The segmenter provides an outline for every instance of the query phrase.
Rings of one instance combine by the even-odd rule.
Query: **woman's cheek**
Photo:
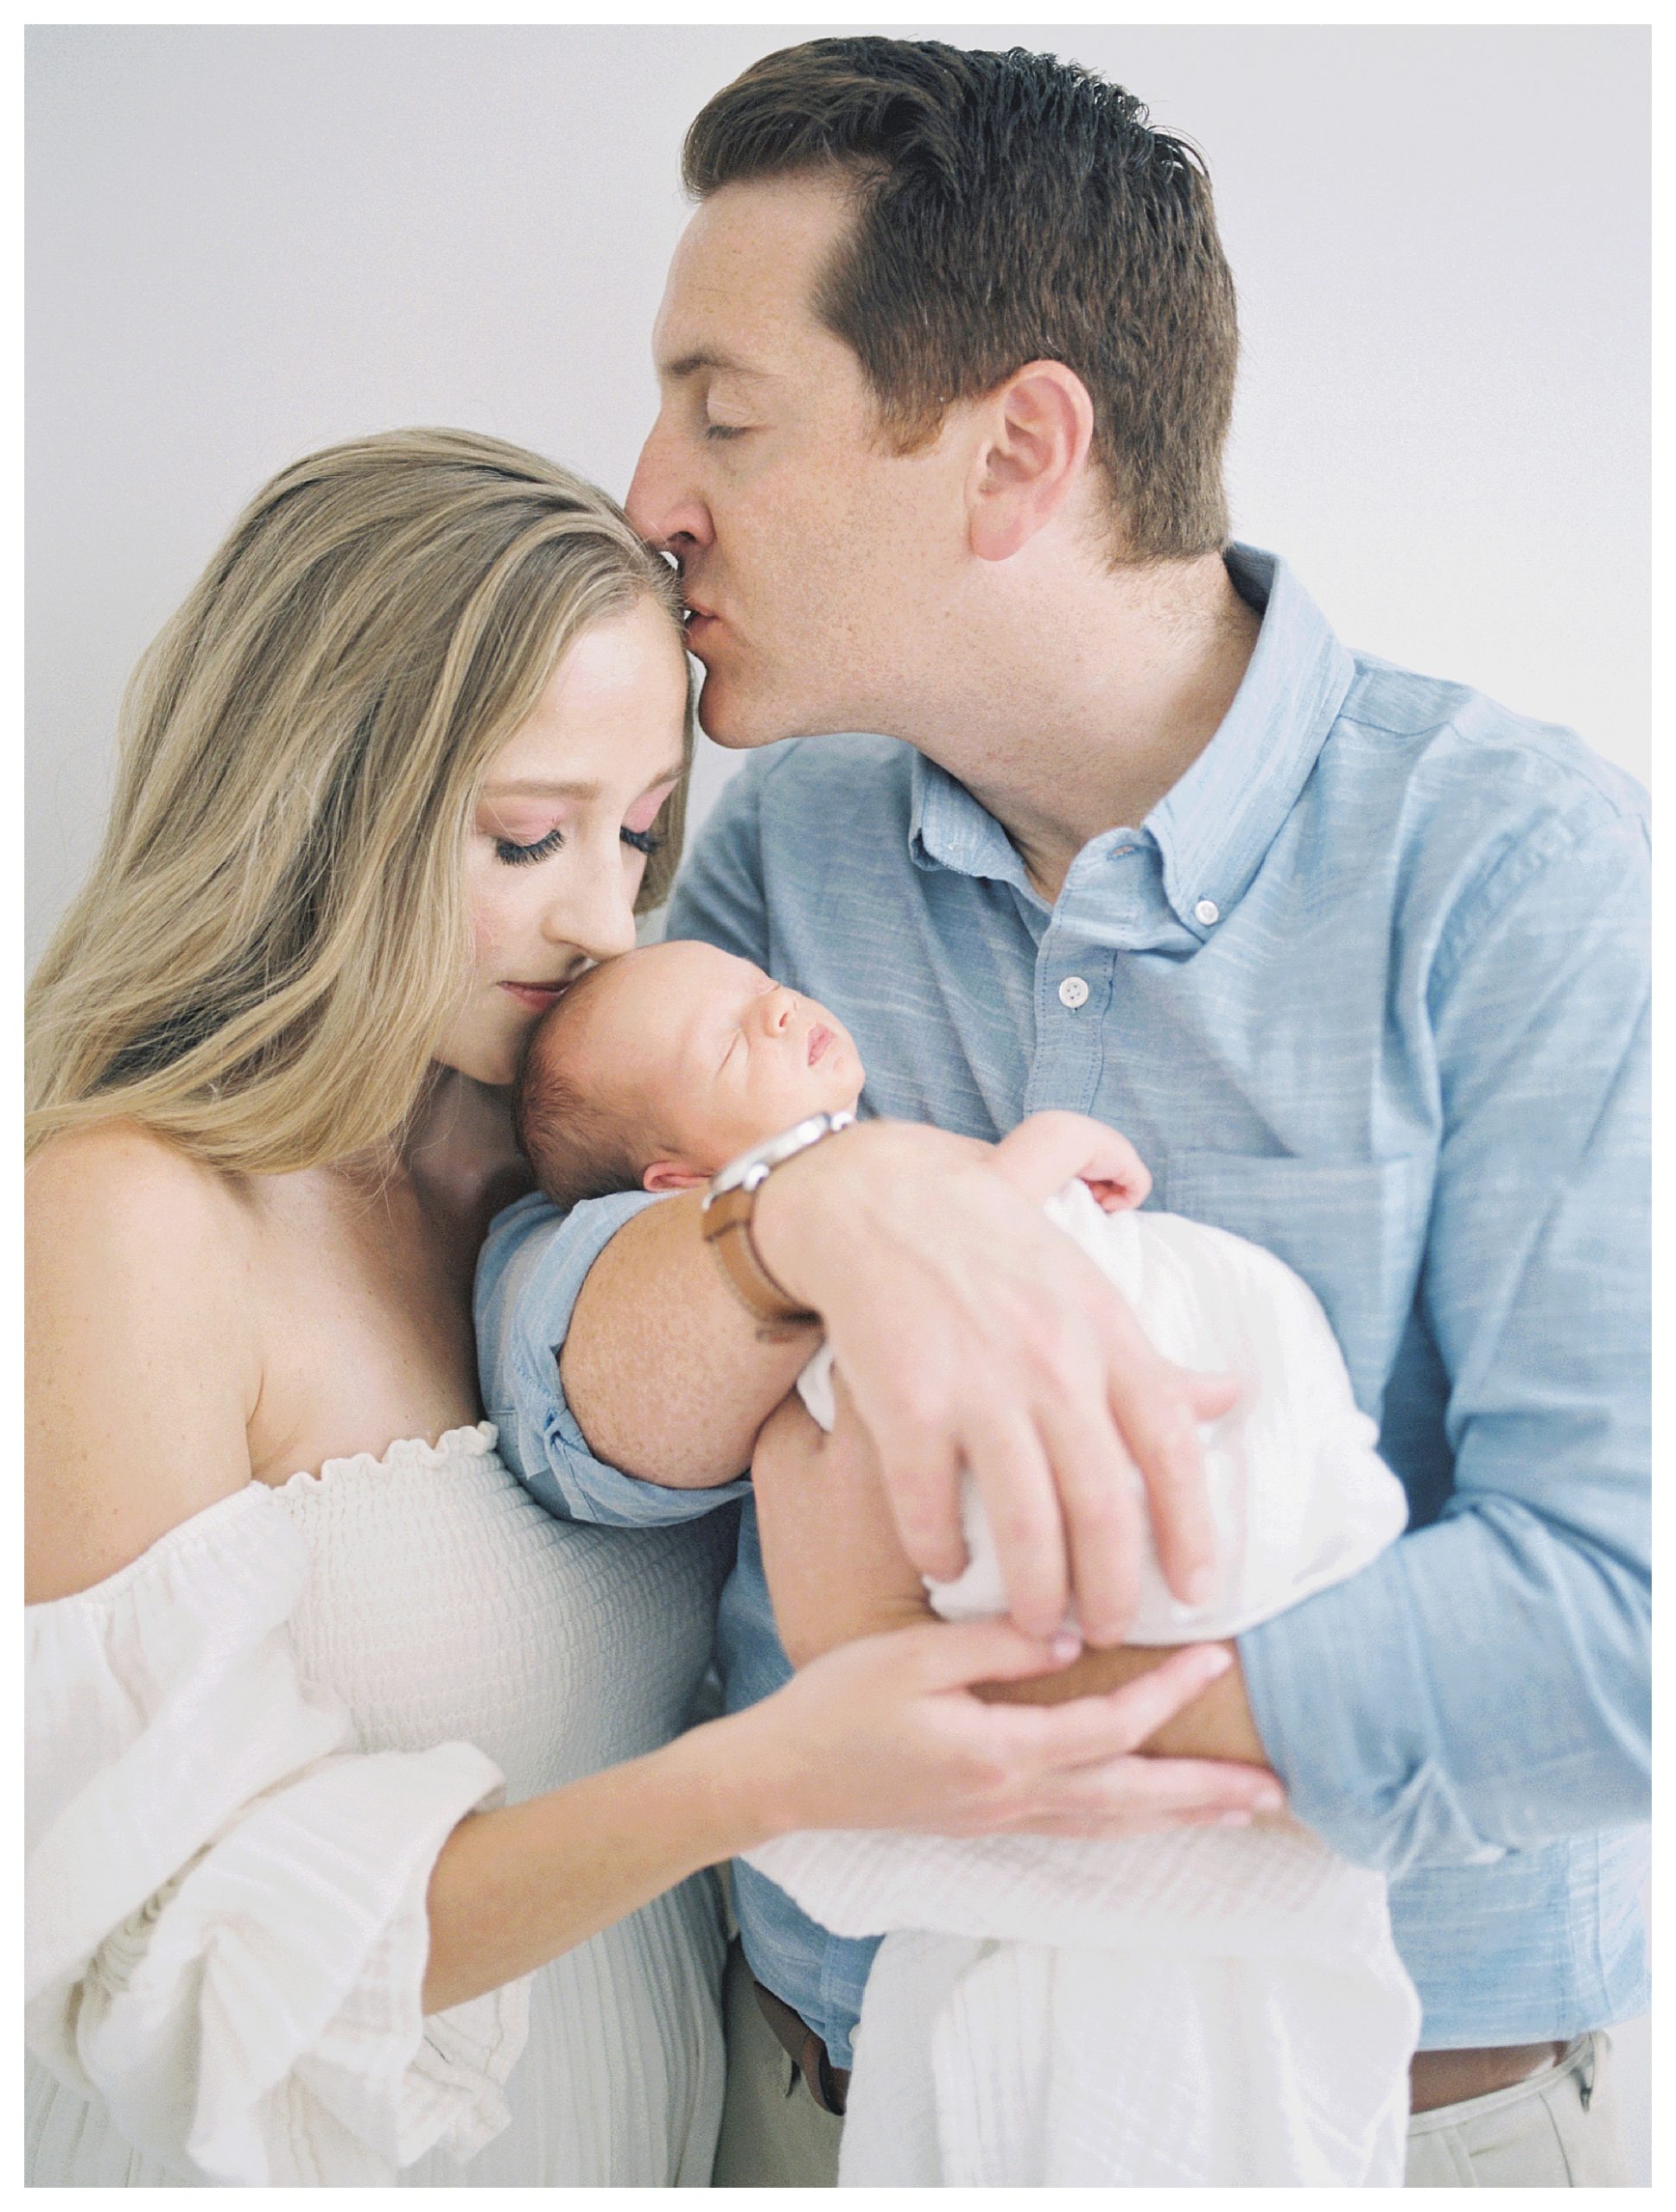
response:
[[[505,936],[505,896],[501,887],[479,868],[468,885],[468,914],[474,961],[480,967],[491,961]]]

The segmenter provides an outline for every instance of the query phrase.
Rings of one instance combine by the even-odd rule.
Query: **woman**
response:
[[[1088,1719],[982,1705],[955,1687],[1053,1663],[1010,1628],[913,1630],[835,1654],[755,1709],[681,1734],[705,1666],[725,1530],[593,1530],[549,1520],[509,1478],[479,1416],[468,1289],[484,1224],[523,1183],[504,1100],[525,1034],[570,976],[633,942],[635,913],[663,896],[678,848],[690,736],[686,667],[672,580],[604,496],[532,454],[462,432],[407,432],[340,445],[287,470],[257,496],[141,669],[105,849],[31,991],[29,1584],[31,1669],[29,2178],[34,2183],[705,2183],[720,2105],[718,1861],[797,1826],[990,1827],[1024,1815],[1046,1770],[1120,1747],[1069,1733]]]

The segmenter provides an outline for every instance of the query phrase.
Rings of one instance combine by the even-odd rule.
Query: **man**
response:
[[[1184,1593],[1205,1560],[1190,1425],[1216,1409],[1208,1389],[1159,1367],[1113,1307],[932,1129],[992,1139],[1039,1106],[1091,1111],[1135,1142],[1163,1205],[1269,1245],[1319,1294],[1411,1503],[1411,1533],[1366,1573],[1237,1640],[1237,1665],[1151,1748],[1271,1764],[1298,1816],[1346,1856],[1389,1872],[1394,1927],[1426,2016],[1414,2075],[1410,2184],[1584,2183],[1622,2178],[1595,2031],[1645,2005],[1639,1905],[1647,1805],[1646,845],[1640,792],[1567,734],[1343,648],[1282,563],[1228,543],[1220,471],[1236,356],[1234,299],[1202,168],[1123,92],[1046,57],[856,37],[771,54],[711,101],[689,134],[685,173],[699,207],[675,258],[655,340],[663,401],[629,497],[636,524],[680,560],[710,734],[764,753],[725,790],[670,907],[670,934],[707,937],[835,1007],[860,1046],[874,1122],[804,1147],[767,1173],[747,1221],[706,1251],[695,1200],[603,1200],[555,1223],[526,1205],[491,1243],[482,1319],[487,1406],[530,1485],[557,1510],[603,1519],[673,1518],[734,1497],[760,1416],[805,1356],[798,1312],[819,1313],[855,1397],[845,1450],[874,1451],[909,1552],[925,1573],[957,1568],[956,1478],[971,1464],[1000,1533],[1015,1618],[1043,1634],[1074,1586],[1091,1647],[1055,1686],[1063,1694],[1126,1679],[1137,1530],[1123,1508],[1126,1451],[1142,1470],[1160,1553]],[[730,1981],[730,2088],[717,2183],[829,2182],[868,1947],[827,1938],[751,1870],[739,1870],[744,1961]],[[784,1678],[748,1506],[718,1641],[729,1702],[748,1703]],[[540,1282],[539,1327],[514,1344],[499,1285]],[[819,1455],[787,1421],[763,1448]],[[733,1286],[782,1329],[759,1340]]]

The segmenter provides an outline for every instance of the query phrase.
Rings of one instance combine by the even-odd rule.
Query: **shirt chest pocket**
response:
[[[1339,1340],[1361,1408],[1377,1421],[1385,1388],[1412,1306],[1424,1247],[1432,1174],[1431,1162],[1422,1158],[1343,1162],[1184,1151],[1170,1156],[1154,1189],[1154,1202],[1170,1211],[1231,1231],[1264,1248],[1291,1265],[1315,1291]]]

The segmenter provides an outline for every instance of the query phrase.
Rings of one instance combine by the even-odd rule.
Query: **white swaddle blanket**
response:
[[[1019,1836],[967,1839],[845,1831],[784,1837],[747,1855],[820,1923],[844,1936],[886,1936],[866,1987],[841,2156],[841,2185],[1400,2185],[1419,2001],[1392,1942],[1383,1877],[1340,1859],[1304,1829],[1193,1829],[1108,1841]],[[1359,1409],[1331,1330],[1307,1285],[1274,1256],[1228,1233],[1158,1212],[1106,1215],[1079,1184],[1051,1200],[1048,1211],[1121,1288],[1156,1345],[1180,1365],[1238,1374],[1241,1403],[1204,1433],[1206,1469],[1219,1543],[1219,1587],[1202,1607],[1180,1605],[1150,1558],[1133,1641],[1167,1644],[1231,1635],[1358,1571],[1402,1530],[1406,1503]],[[968,1482],[964,1509],[970,1562],[957,1582],[931,1587],[934,1605],[948,1618],[1000,1613],[1006,1604],[987,1523]],[[798,1385],[814,1417],[831,1426],[830,1357],[823,1348]]]

